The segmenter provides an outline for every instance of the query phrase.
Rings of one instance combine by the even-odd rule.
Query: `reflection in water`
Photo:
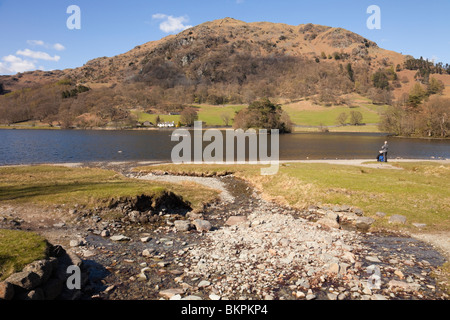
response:
[[[170,161],[172,148],[179,142],[172,142],[170,137],[172,132],[167,130],[155,131],[99,131],[47,130],[0,130],[0,165],[13,164],[48,163],[103,161],[127,161],[131,160],[150,161]],[[280,160],[325,159],[375,159],[386,137],[380,134],[307,133],[305,134],[289,134],[280,136]],[[388,138],[390,148],[389,153],[391,160],[397,157],[406,158],[429,159],[432,157],[439,158],[450,158],[450,140],[444,140]]]

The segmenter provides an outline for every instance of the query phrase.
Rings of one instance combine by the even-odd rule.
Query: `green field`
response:
[[[359,107],[350,108],[347,106],[325,107],[319,107],[319,110],[306,110],[300,111],[291,106],[288,105],[283,107],[289,115],[291,119],[296,125],[317,126],[323,125],[324,126],[335,126],[337,117],[344,112],[349,115],[348,120],[350,119],[350,111],[358,111],[362,113],[363,117],[363,123],[367,123],[372,124],[380,122],[380,111],[384,110],[385,106],[380,106],[366,105]]]
[[[376,124],[380,122],[380,113],[386,109],[386,106],[381,106],[364,103],[357,107],[339,106],[328,107],[320,106],[315,106],[315,110],[300,110],[294,106],[290,105],[281,106],[288,114],[295,125],[299,125],[315,127],[320,126],[337,126],[336,119],[338,115],[344,112],[349,115],[349,121],[351,111],[358,111],[362,113],[363,117],[363,122],[369,124]],[[194,105],[198,110],[199,121],[203,121],[210,126],[225,126],[221,116],[226,113],[230,118],[229,126],[233,124],[232,120],[237,112],[246,107],[245,105],[227,105],[223,106],[203,105]],[[164,121],[169,122],[173,121],[177,124],[181,117],[177,115],[174,116],[161,114],[151,114],[135,111],[139,122],[150,121],[154,124],[158,115]],[[373,125],[365,127],[349,127],[337,128],[329,131],[343,132],[341,131],[360,132],[378,132],[378,128]]]

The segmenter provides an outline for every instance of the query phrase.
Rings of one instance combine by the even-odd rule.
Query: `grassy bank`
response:
[[[69,168],[58,166],[27,166],[23,167],[8,167],[0,168],[0,203],[11,204],[30,204],[44,206],[59,204],[65,204],[69,206],[76,204],[80,204],[92,207],[99,205],[105,200],[121,197],[131,197],[144,194],[150,196],[158,197],[167,191],[172,192],[182,197],[186,201],[190,202],[193,209],[202,207],[204,202],[207,202],[217,197],[217,192],[207,188],[188,185],[172,185],[168,183],[140,181],[129,179],[113,171],[100,169],[76,168]]]
[[[428,225],[422,231],[450,231],[450,223],[450,166],[427,162],[428,163],[400,163],[394,164],[403,170],[374,169],[365,167],[324,164],[313,164],[297,163],[283,164],[280,168],[279,173],[273,176],[261,176],[259,167],[246,165],[227,166],[223,165],[170,165],[138,168],[138,170],[149,171],[156,169],[172,172],[181,172],[192,174],[208,172],[209,173],[231,171],[237,176],[246,180],[262,191],[266,198],[298,208],[303,208],[320,203],[325,204],[346,204],[364,209],[365,215],[376,218],[374,226],[394,230],[402,229],[418,231],[411,223],[424,223]],[[406,225],[392,225],[388,223],[389,217],[395,214],[405,215],[408,219]],[[378,211],[386,213],[386,217],[380,219],[375,215]]]
[[[21,271],[26,265],[34,261],[46,258],[48,245],[45,239],[34,233],[21,231],[0,229],[0,281],[5,280],[10,275],[15,272]]]

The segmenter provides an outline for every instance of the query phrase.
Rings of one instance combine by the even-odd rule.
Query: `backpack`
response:
[[[384,162],[384,155],[380,155],[378,159],[380,159],[377,161],[381,162]]]

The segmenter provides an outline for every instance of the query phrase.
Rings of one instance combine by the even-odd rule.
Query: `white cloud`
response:
[[[33,51],[29,49],[24,49],[26,50],[20,50],[15,53],[18,55],[40,60],[52,61],[56,61],[56,62],[60,60],[60,56],[54,55],[56,56],[51,56],[47,53],[39,51]]]
[[[178,32],[183,31],[192,27],[191,25],[185,25],[189,20],[188,18],[184,16],[176,17],[169,15],[158,13],[159,14],[155,14],[151,17],[154,19],[161,20],[165,20],[160,24],[160,28],[163,32],[168,33],[174,33]]]
[[[54,49],[58,51],[62,51],[66,49],[65,48],[63,44],[57,43],[52,45],[52,44],[45,43],[44,41],[40,40],[27,40],[27,44],[31,45],[32,46],[40,46],[44,47],[48,49]]]
[[[27,40],[27,42],[29,45],[36,46],[45,46],[45,43],[41,40]]]
[[[65,48],[62,44],[58,43],[57,43],[53,45],[53,48],[58,51],[62,51],[66,49]]]
[[[13,55],[9,55],[2,58],[4,62],[0,62],[0,74],[15,74],[19,72],[31,71],[36,69],[34,62],[27,60],[21,58]]]

